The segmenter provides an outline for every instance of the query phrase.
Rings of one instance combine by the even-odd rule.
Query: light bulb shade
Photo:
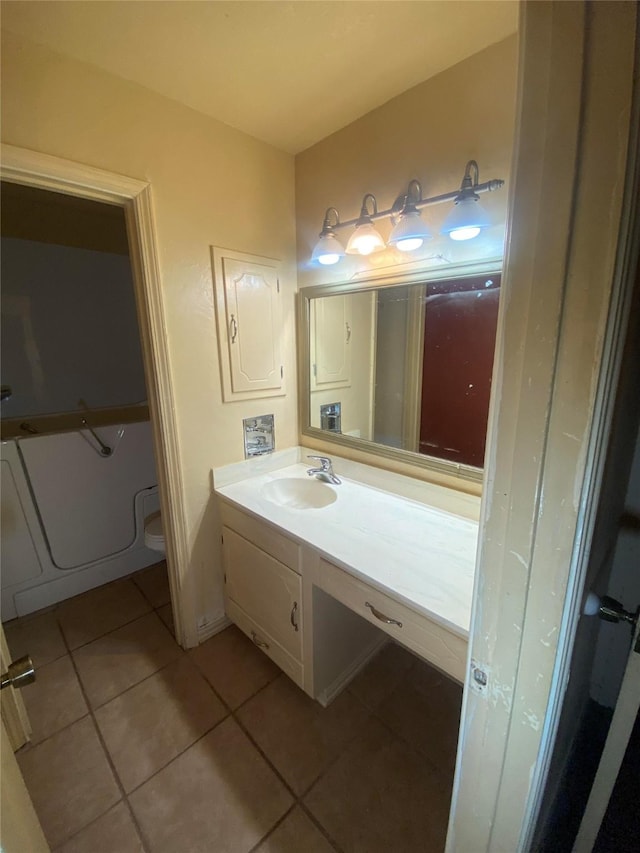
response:
[[[463,195],[456,200],[455,205],[445,220],[440,233],[447,234],[454,240],[466,240],[477,236],[481,230],[490,226],[491,221],[489,216],[479,202],[478,196],[474,193],[467,195]]]
[[[312,263],[318,263],[324,265],[332,265],[338,262],[345,254],[345,249],[332,231],[327,231],[322,233],[313,250],[311,258]]]
[[[383,250],[385,246],[384,240],[372,223],[370,222],[357,225],[348,242],[346,249],[346,254],[357,254],[366,255]]]
[[[401,251],[406,252],[413,251],[419,248],[425,240],[430,239],[432,235],[426,225],[423,221],[418,210],[401,214],[399,220],[394,227],[389,238],[388,243]]]

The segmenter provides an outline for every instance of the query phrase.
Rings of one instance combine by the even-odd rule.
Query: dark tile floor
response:
[[[36,683],[22,690],[33,727],[33,741],[18,752],[18,760],[50,846],[58,853],[346,853],[437,853],[444,849],[462,689],[401,648],[389,643],[327,710],[308,698],[233,626],[186,653],[174,642],[166,570],[163,563],[45,610],[4,626],[13,656],[31,652],[39,672]]]

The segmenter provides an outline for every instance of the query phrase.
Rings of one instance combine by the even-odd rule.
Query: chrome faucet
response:
[[[327,481],[335,485],[341,484],[341,480],[334,474],[332,467],[332,461],[330,458],[322,456],[308,455],[307,458],[318,461],[320,463],[318,467],[313,467],[307,470],[307,474],[310,476],[315,476],[319,479]]]

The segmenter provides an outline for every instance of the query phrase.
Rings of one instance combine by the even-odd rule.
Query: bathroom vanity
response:
[[[341,484],[337,486],[308,476],[304,449],[298,448],[270,458],[232,465],[214,472],[215,487],[220,501],[227,614],[250,639],[308,694],[326,705],[390,636],[459,682],[464,680],[477,543],[479,498],[337,458],[333,459]]]

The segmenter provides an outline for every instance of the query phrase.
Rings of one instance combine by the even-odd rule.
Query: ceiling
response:
[[[164,95],[286,151],[298,153],[404,91],[517,31],[517,0],[296,0],[287,3],[280,0],[160,0],[83,0],[30,1],[3,0],[2,5],[2,28]]]

